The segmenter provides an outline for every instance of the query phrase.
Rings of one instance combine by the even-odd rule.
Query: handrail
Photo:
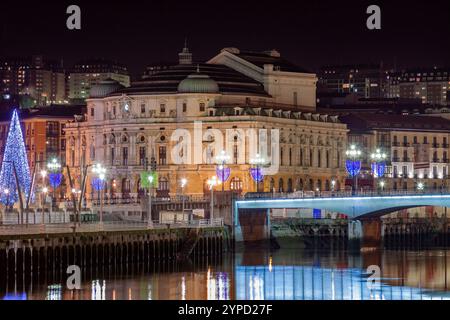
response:
[[[118,231],[144,230],[153,229],[168,229],[191,228],[223,227],[224,223],[222,218],[217,218],[212,220],[208,219],[163,223],[154,220],[150,226],[149,226],[147,221],[116,221],[84,223],[77,226],[74,231],[73,223],[64,223],[38,224],[24,225],[20,224],[0,225],[0,236],[5,235],[21,235],[61,233],[66,233]]]
[[[356,192],[348,191],[299,191],[287,193],[282,192],[274,193],[265,192],[263,193],[248,193],[238,198],[238,200],[269,199],[282,199],[325,198],[338,197],[342,198],[349,197],[347,198],[356,197],[382,197],[397,196],[428,195],[450,195],[450,191],[446,189],[438,189],[436,190],[398,190],[376,191],[360,191]]]

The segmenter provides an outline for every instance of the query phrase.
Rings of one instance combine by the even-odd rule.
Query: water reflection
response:
[[[84,271],[82,290],[66,290],[65,280],[47,282],[46,278],[25,275],[7,279],[0,283],[0,298],[7,300],[43,299],[52,300],[155,300],[167,299],[188,300],[233,300],[237,299],[260,300],[408,300],[450,299],[447,283],[449,250],[400,251],[384,250],[361,254],[344,251],[330,251],[308,250],[292,247],[271,252],[263,248],[248,248],[240,250],[216,263],[198,264],[194,263],[187,267],[180,267],[176,270],[146,272],[141,268],[130,268],[136,272],[113,272],[106,270]],[[381,270],[381,281],[368,285],[366,269],[371,265],[379,265]]]

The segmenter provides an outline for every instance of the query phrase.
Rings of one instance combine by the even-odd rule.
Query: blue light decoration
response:
[[[95,191],[99,191],[103,190],[105,182],[105,181],[97,177],[95,178],[93,178],[91,182],[92,187]]]
[[[262,170],[262,168],[257,167],[255,168],[250,168],[250,174],[252,178],[255,182],[261,182],[263,180],[264,176]]]
[[[359,160],[346,160],[346,167],[347,171],[351,177],[358,175],[361,169],[361,161]]]
[[[231,168],[229,167],[221,166],[217,166],[216,169],[216,175],[218,179],[221,183],[224,182],[226,182],[230,176],[231,172]],[[221,180],[223,179],[224,181]]]
[[[313,209],[313,219],[321,219],[321,209]]]
[[[52,188],[55,189],[60,185],[62,181],[62,176],[64,176],[60,173],[49,173],[49,183]]]
[[[386,166],[385,162],[373,162],[371,165],[371,167],[373,174],[375,178],[378,178],[383,176],[385,172]]]
[[[13,205],[19,199],[14,171],[15,167],[20,188],[27,199],[30,190],[31,178],[25,146],[18,114],[16,108],[13,113],[6,142],[0,174],[0,202],[6,205]],[[5,192],[6,188],[9,192]]]

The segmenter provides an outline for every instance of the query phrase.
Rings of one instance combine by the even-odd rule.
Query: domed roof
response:
[[[89,97],[92,98],[101,98],[106,96],[124,87],[118,82],[110,78],[108,78],[91,87]]]
[[[188,76],[183,80],[179,83],[177,91],[180,93],[219,93],[219,87],[216,81],[210,78],[208,75],[197,72]]]

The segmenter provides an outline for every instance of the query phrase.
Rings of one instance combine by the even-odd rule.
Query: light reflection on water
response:
[[[192,270],[171,272],[147,273],[142,272],[132,275],[97,276],[83,282],[81,290],[65,290],[65,282],[26,285],[27,290],[19,290],[16,285],[6,288],[0,288],[0,297],[9,300],[13,299],[54,300],[71,299],[94,300],[156,300],[165,299],[188,300],[238,300],[242,299],[255,300],[409,300],[450,299],[447,284],[448,258],[450,250],[399,251],[385,250],[361,254],[344,251],[308,251],[297,248],[281,249],[274,252],[259,248],[238,250],[235,255],[225,257],[222,263],[205,267],[191,267]],[[375,264],[381,267],[381,281],[368,287],[366,268]]]

